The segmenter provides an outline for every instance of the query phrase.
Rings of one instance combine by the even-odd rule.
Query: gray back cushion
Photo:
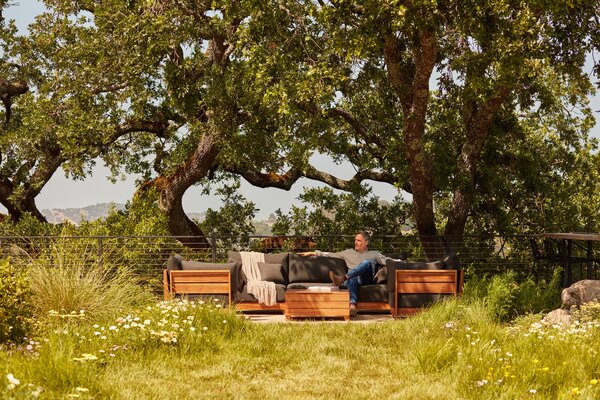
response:
[[[184,260],[184,257],[178,254],[173,254],[175,255],[171,255],[167,261],[167,270],[181,270],[182,268],[181,262]]]
[[[399,261],[387,260],[387,266],[392,266],[396,269],[411,270],[434,270],[445,269],[445,263],[440,260],[432,262],[413,262]]]
[[[347,267],[345,261],[339,258],[320,256],[301,256],[296,254],[290,253],[289,258],[289,283],[306,282],[331,282],[329,276],[329,270],[333,271],[337,275],[344,275],[347,271]]]
[[[188,260],[182,260],[181,263],[181,269],[184,270],[230,270],[233,272],[237,266],[236,263],[217,263],[203,262]]]
[[[281,264],[282,268],[282,274],[285,281],[287,283],[289,267],[288,265],[289,255],[290,253],[284,252],[286,253],[279,253],[265,254],[265,263],[276,264]],[[242,270],[241,265],[242,261],[240,252],[236,251],[228,251],[228,262],[234,262],[239,263],[238,276],[238,291],[242,292],[243,288],[247,281],[246,277]]]

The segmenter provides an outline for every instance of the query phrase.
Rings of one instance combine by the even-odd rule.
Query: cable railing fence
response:
[[[209,245],[193,237],[153,236],[12,236],[0,237],[0,257],[10,259],[12,263],[25,265],[41,260],[60,266],[66,266],[70,264],[101,265],[111,268],[127,267],[140,277],[141,281],[159,291],[162,284],[162,272],[170,255],[177,254],[193,260],[217,262],[226,261],[228,251],[253,251],[276,252],[288,251],[297,252],[317,249],[325,251],[338,251],[353,247],[354,236],[344,235],[328,236],[207,236]],[[548,279],[552,276],[554,270],[559,267],[559,263],[542,263],[534,261],[530,241],[539,238],[534,235],[494,236],[480,235],[476,236],[464,236],[458,242],[446,242],[443,237],[432,237],[432,241],[444,241],[446,247],[457,255],[461,263],[471,274],[479,275],[500,273],[510,270],[515,271],[519,277],[533,276]],[[410,261],[426,261],[424,249],[429,243],[412,235],[388,235],[371,237],[370,248],[392,255],[402,254]]]

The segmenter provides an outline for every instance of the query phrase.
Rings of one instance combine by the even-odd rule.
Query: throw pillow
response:
[[[265,281],[269,281],[278,284],[286,284],[283,272],[283,268],[282,264],[274,263],[266,263],[258,262],[258,267],[261,275],[261,279]]]
[[[386,283],[387,281],[388,273],[387,266],[382,266],[377,272],[374,277],[374,279],[375,283],[379,284]]]

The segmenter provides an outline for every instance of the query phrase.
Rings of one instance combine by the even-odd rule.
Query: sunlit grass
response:
[[[5,348],[0,354],[0,365],[4,365],[1,387],[5,397],[26,398],[35,392],[42,398],[78,397],[83,398],[226,398],[237,399],[304,398],[489,399],[594,399],[600,397],[600,360],[596,351],[600,330],[594,305],[578,315],[576,322],[569,326],[551,326],[541,322],[540,314],[523,317],[510,324],[498,324],[480,302],[446,301],[413,318],[369,324],[309,323],[253,324],[231,309],[221,308],[218,302],[192,303],[174,300],[133,309],[117,318],[104,321],[86,318],[58,317],[30,348]],[[10,388],[9,375],[20,382]]]

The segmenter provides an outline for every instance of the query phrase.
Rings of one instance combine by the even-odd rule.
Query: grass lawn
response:
[[[413,318],[368,324],[329,323],[325,322],[254,324],[232,311],[210,304],[196,305],[178,302],[155,304],[104,323],[89,320],[82,314],[59,316],[44,322],[37,336],[20,348],[6,347],[0,353],[2,398],[42,398],[189,399],[272,399],[340,398],[423,399],[600,399],[600,359],[597,354],[600,329],[596,320],[582,318],[579,324],[560,328],[543,325],[537,315],[522,318],[511,324],[497,324],[482,305],[459,300],[443,303]]]

